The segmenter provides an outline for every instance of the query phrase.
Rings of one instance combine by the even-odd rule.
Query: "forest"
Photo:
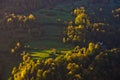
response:
[[[119,80],[120,78],[120,36],[119,38],[120,32],[120,0],[45,0],[0,0],[0,80]]]

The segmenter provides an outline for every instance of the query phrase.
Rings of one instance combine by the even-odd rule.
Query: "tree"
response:
[[[37,76],[37,80],[42,80],[42,76],[43,70],[39,69],[38,68],[37,74],[36,78]]]
[[[35,16],[33,14],[29,14],[28,19],[31,20],[35,20]]]
[[[75,9],[73,12],[75,16],[75,20],[74,21],[75,25],[74,23],[75,26],[72,25],[74,24],[70,22],[67,28],[66,29],[64,39],[63,37],[64,42],[73,42],[76,46],[78,44],[87,42],[87,38],[89,41],[88,37],[90,36],[87,36],[87,33],[90,31],[88,31],[91,27],[90,21],[87,14],[86,13],[85,8],[84,7],[80,7],[80,8]]]
[[[88,46],[88,49],[89,53],[87,54],[92,53],[93,53],[95,49],[95,44],[91,42],[90,42]]]
[[[76,25],[80,25],[85,27],[89,25],[90,25],[90,20],[88,18],[88,14],[87,16],[86,11],[84,7],[80,7],[80,8],[75,9],[73,12],[75,16],[75,23]]]
[[[74,9],[73,13],[75,14],[73,15],[77,15],[76,16],[82,13],[85,13],[86,11],[84,7],[82,7]]]
[[[83,13],[81,13],[77,15],[75,19],[75,24],[77,25],[81,25],[85,27],[87,27],[90,23],[89,18],[88,20],[87,14]]]

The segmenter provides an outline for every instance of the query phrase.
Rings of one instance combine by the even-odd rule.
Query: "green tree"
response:
[[[71,24],[71,21],[66,29],[64,39],[63,37],[64,42],[72,42],[76,45],[77,44],[84,43],[88,40],[86,39],[90,40],[86,37],[88,37],[87,34],[89,31],[88,31],[91,27],[90,21],[87,14],[86,15],[85,9],[86,8],[83,7],[75,9],[73,13],[74,13],[75,17],[74,23],[75,23],[75,25],[74,27],[72,22]]]
[[[84,7],[82,7],[74,9],[73,13],[75,14],[73,15],[77,15],[76,16],[82,13],[85,13],[86,11]]]
[[[90,42],[88,46],[88,52],[89,50],[88,55],[90,53],[94,53],[95,48],[95,44],[91,42]]]
[[[42,80],[42,76],[43,70],[39,69],[38,68],[37,74],[36,78],[37,76],[37,80]]]
[[[89,19],[88,18],[86,13],[81,13],[77,15],[75,19],[75,24],[77,25],[81,25],[85,27],[87,27],[90,23]]]

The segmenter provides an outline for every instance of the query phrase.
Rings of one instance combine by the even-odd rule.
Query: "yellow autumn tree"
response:
[[[29,14],[28,19],[31,20],[35,20],[35,16],[33,14]]]

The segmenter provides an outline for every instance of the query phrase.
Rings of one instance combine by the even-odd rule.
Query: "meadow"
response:
[[[62,36],[63,32],[62,32],[64,28],[64,26],[62,25],[57,25],[59,26],[55,25],[44,25],[43,27],[42,25],[42,30],[46,31],[45,32],[45,33],[46,34],[42,35],[42,39],[40,40],[35,40],[34,42],[34,40],[26,44],[26,46],[29,46],[29,49],[27,50],[28,54],[29,52],[30,54],[33,58],[34,59],[42,59],[50,56],[48,55],[53,52],[51,51],[55,50],[54,49],[59,52],[60,51],[63,53],[69,52],[73,47],[72,45],[67,45],[62,42]]]
[[[62,42],[63,32],[69,21],[73,20],[72,12],[70,11],[73,9],[69,7],[72,5],[68,4],[67,5],[65,4],[61,4],[63,5],[58,5],[51,9],[41,9],[37,11],[34,11],[33,14],[37,17],[36,19],[36,23],[38,23],[40,27],[43,32],[41,39],[41,40],[30,41],[30,42],[25,45],[29,45],[29,46],[31,50],[28,50],[28,51],[31,55],[32,57],[33,55],[33,59],[40,59],[44,58],[49,57],[49,55],[52,51],[52,49],[56,49],[58,51],[62,51],[64,53],[72,49],[74,47],[71,45],[67,45]]]
[[[31,12],[23,13],[25,15],[32,13],[35,17],[36,18],[34,22],[35,23],[37,24],[37,27],[32,25],[32,28],[34,31],[35,32],[41,32],[42,29],[42,35],[40,36],[34,37],[35,36],[31,36],[35,34],[30,35],[27,31],[22,28],[18,28],[14,25],[5,24],[6,26],[2,28],[1,27],[0,35],[1,37],[5,37],[0,39],[0,49],[1,53],[5,53],[4,54],[0,54],[1,61],[0,59],[1,64],[0,65],[2,65],[0,69],[0,72],[3,72],[2,78],[3,80],[7,80],[9,75],[10,75],[12,69],[15,64],[17,66],[20,61],[20,59],[12,54],[12,56],[10,52],[11,48],[14,48],[14,46],[19,39],[24,42],[25,46],[30,46],[24,51],[29,52],[29,53],[32,57],[33,60],[40,59],[40,60],[49,57],[49,55],[52,51],[54,49],[58,51],[61,51],[61,53],[64,53],[70,50],[73,47],[70,45],[66,46],[66,44],[63,44],[62,41],[62,37],[63,31],[67,24],[73,17],[71,15],[71,11],[70,4],[61,4],[63,5],[58,5],[51,9],[42,9],[32,10]],[[31,26],[31,24],[28,24],[28,27]],[[3,66],[6,69],[3,71]],[[40,38],[36,40],[37,37]],[[11,35],[11,33],[15,33]],[[4,26],[3,24],[2,26]],[[40,27],[40,31],[39,29]],[[58,56],[57,54],[56,56]],[[11,8],[12,10],[12,7]],[[1,21],[2,23],[2,20]],[[8,65],[9,64],[11,65]]]
[[[55,79],[59,79],[60,76],[62,76],[60,80],[73,80],[75,77],[87,80],[94,78],[95,79],[103,80],[106,76],[102,78],[98,71],[103,72],[105,67],[100,67],[103,65],[109,64],[113,67],[113,71],[109,70],[104,74],[108,76],[107,72],[111,75],[111,73],[115,74],[115,78],[120,73],[116,74],[115,73],[119,72],[119,54],[120,50],[118,49],[120,40],[118,36],[120,35],[119,22],[120,18],[119,15],[120,9],[118,8],[119,4],[116,5],[111,2],[107,4],[106,3],[102,4],[91,4],[90,6],[86,0],[74,1],[66,1],[62,3],[57,3],[49,4],[39,8],[35,4],[31,5],[32,3],[28,0],[29,6],[26,6],[26,3],[23,1],[24,4],[20,8],[18,3],[12,6],[8,6],[0,12],[0,38],[1,36],[0,43],[0,80],[7,80],[11,76],[11,80],[16,76],[15,80],[22,80],[16,78],[20,78],[21,74],[25,73],[23,77],[31,77],[24,80],[34,80],[33,77],[38,76],[34,79],[41,76],[36,72],[38,68],[35,69],[36,65],[39,61],[43,62],[39,64],[39,68],[38,72],[42,70],[40,74],[50,76],[45,72],[54,72],[50,70],[55,70],[55,74],[58,73]],[[13,70],[15,66],[17,69],[16,73],[12,73],[12,68]],[[56,80],[48,77],[44,77],[49,79],[43,79],[44,80]],[[77,16],[80,24],[76,24],[76,20]],[[66,43],[62,43],[64,38],[66,38]],[[16,47],[16,43],[20,43],[20,45]],[[26,67],[30,67],[29,68],[27,73]],[[54,68],[56,64],[56,66],[60,69]],[[62,66],[63,72],[60,71]],[[76,44],[80,46],[75,47]],[[51,63],[56,62],[54,65]],[[5,13],[1,12],[5,10]],[[85,15],[81,16],[81,13]],[[90,19],[90,25],[88,24]],[[102,43],[102,45],[96,43]],[[73,23],[70,24],[71,20]],[[74,11],[75,9],[78,13]],[[23,55],[21,54],[27,52]],[[96,64],[97,66],[99,68],[96,68]],[[66,75],[68,77],[65,79]],[[74,80],[79,80],[78,78]],[[51,1],[53,0],[49,0],[49,2]],[[12,12],[8,12],[11,10]],[[50,63],[50,65],[46,63]],[[72,32],[72,34],[69,33]],[[113,58],[111,56],[112,54]],[[65,73],[64,72],[66,68]],[[31,17],[32,14],[32,19]],[[78,74],[75,73],[80,73]]]

